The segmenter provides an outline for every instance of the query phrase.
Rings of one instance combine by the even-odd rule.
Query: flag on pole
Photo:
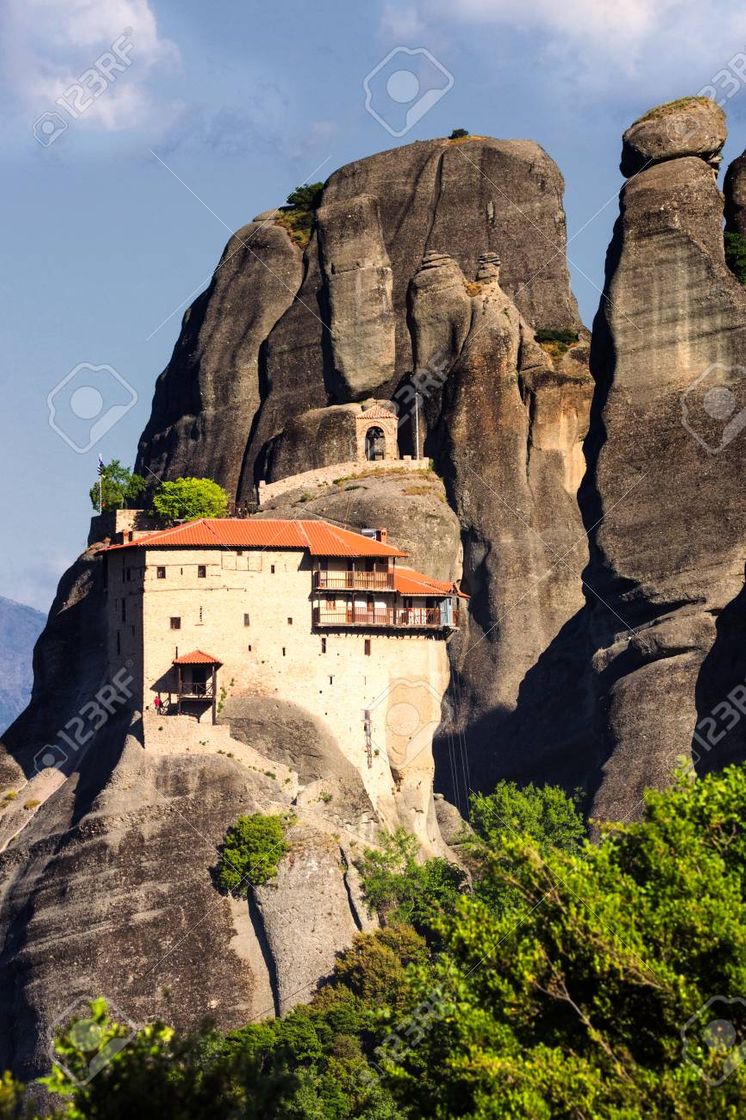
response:
[[[98,475],[101,476],[105,473],[105,463],[100,453],[98,456]]]

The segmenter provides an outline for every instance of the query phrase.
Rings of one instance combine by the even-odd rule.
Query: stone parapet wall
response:
[[[409,472],[427,470],[431,468],[430,458],[415,460],[408,456],[398,460],[368,461],[350,461],[296,474],[272,483],[259,482],[258,497],[260,508],[266,505],[271,499],[294,490],[306,490],[312,493],[343,478],[370,474],[371,472],[384,473],[395,471]]]

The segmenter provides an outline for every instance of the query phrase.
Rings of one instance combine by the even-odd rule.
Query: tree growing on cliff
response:
[[[291,848],[285,838],[285,831],[288,821],[281,816],[256,813],[248,816],[241,816],[228,830],[219,854],[216,876],[218,886],[223,892],[245,897],[251,886],[258,886],[266,883],[276,875],[280,860]]]
[[[227,516],[228,506],[228,496],[225,490],[211,479],[187,477],[161,483],[153,497],[153,509],[160,516],[170,521],[184,520],[188,521],[204,518],[221,518]]]
[[[124,508],[136,508],[138,500],[146,489],[147,484],[144,478],[121,464],[119,460],[115,459],[102,468],[99,478],[93,486],[89,489],[89,495],[93,508],[98,512],[100,496],[103,511]]]

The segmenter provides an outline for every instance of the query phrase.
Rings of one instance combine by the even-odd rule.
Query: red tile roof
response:
[[[361,414],[363,418],[367,420],[372,419],[397,419],[397,415],[395,411],[379,404],[375,404],[363,410]]]
[[[195,650],[190,653],[182,655],[174,659],[172,663],[175,665],[189,665],[204,664],[221,666],[223,663],[219,660],[200,650]]]
[[[164,530],[145,533],[124,544],[110,546],[108,551],[130,548],[156,549],[175,547],[208,548],[221,548],[305,549],[313,556],[356,557],[402,557],[408,555],[393,546],[320,520],[227,519],[201,519]]]
[[[394,573],[394,583],[395,589],[399,594],[407,596],[447,596],[455,594],[465,598],[469,598],[451,581],[442,581],[434,579],[412,569],[396,567]]]

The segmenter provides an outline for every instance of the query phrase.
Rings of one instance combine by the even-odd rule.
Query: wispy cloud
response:
[[[44,110],[78,80],[115,41],[125,35],[131,44],[131,65],[80,118],[86,126],[108,131],[137,128],[155,116],[157,110],[151,84],[154,71],[160,65],[177,63],[179,56],[176,46],[159,34],[155,15],[147,0],[6,0],[3,18],[2,49],[6,84],[11,95],[23,110],[34,113]]]
[[[382,32],[392,35],[399,19],[402,35],[410,24],[415,31],[435,23],[494,27],[534,36],[537,52],[563,77],[570,75],[600,89],[614,90],[621,79],[633,79],[646,88],[662,88],[666,83],[679,82],[683,91],[698,89],[737,52],[746,48],[746,9],[740,0],[713,0],[707,5],[698,0],[575,0],[463,0],[420,0],[416,3],[388,0],[382,10]]]

